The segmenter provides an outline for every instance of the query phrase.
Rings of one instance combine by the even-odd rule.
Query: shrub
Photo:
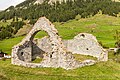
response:
[[[77,20],[81,19],[81,15],[77,14],[79,15],[76,15],[75,20]]]
[[[119,54],[120,54],[120,48],[119,48],[116,53]]]

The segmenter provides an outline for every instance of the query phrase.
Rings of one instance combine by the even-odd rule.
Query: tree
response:
[[[116,50],[115,54],[120,54],[120,30],[116,30],[114,38],[116,39],[115,47],[117,48],[117,52]]]
[[[116,39],[116,41],[115,46],[119,48],[120,48],[120,30],[116,30],[114,38]]]

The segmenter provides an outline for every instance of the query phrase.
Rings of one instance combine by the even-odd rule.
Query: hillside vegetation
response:
[[[97,40],[105,47],[114,47],[116,40],[114,38],[116,30],[120,30],[120,17],[114,17],[106,15],[98,14],[94,16],[95,17],[85,18],[78,19],[76,20],[77,19],[66,21],[68,22],[55,22],[54,24],[57,29],[59,32],[60,36],[64,39],[71,39],[78,34],[82,32],[85,32],[90,33],[96,36]],[[22,37],[18,37],[10,39],[6,39],[2,41],[0,41],[0,49],[1,49],[5,52],[9,53],[10,55],[12,47],[16,44],[20,42],[24,37],[25,36],[20,36]],[[39,38],[41,38],[45,36],[47,36],[47,34],[46,33],[41,31],[42,32],[40,32],[34,37]],[[26,31],[24,30],[19,30],[22,32],[18,32],[21,33],[25,33],[23,32],[22,31]],[[26,29],[28,28],[23,28]]]
[[[6,39],[13,37],[15,37],[17,32],[18,32],[21,27],[22,29],[24,25],[29,24],[33,25],[37,20],[39,17],[43,17],[44,16],[48,18],[51,22],[64,22],[68,21],[72,19],[75,19],[77,15],[80,15],[81,18],[88,18],[95,15],[100,11],[104,14],[117,17],[120,17],[120,4],[119,2],[115,2],[110,0],[75,0],[73,3],[73,0],[67,0],[60,3],[59,0],[55,3],[49,4],[49,0],[43,0],[45,1],[41,4],[33,4],[37,1],[35,0],[25,0],[25,1],[21,3],[14,7],[15,6],[11,6],[5,10],[1,12],[0,13],[0,40]],[[28,21],[27,23],[23,23],[26,21]],[[9,21],[10,19],[11,21],[11,22]]]
[[[95,15],[100,10],[105,14],[115,16],[120,12],[120,3],[118,2],[114,2],[111,0],[75,0],[73,3],[73,0],[66,0],[66,2],[63,1],[61,4],[57,0],[56,5],[54,2],[53,5],[48,4],[49,0],[45,0],[43,4],[34,4],[36,0],[27,0],[17,5],[16,7],[12,6],[7,9],[4,11],[0,12],[0,20],[4,19],[5,20],[11,19],[15,17],[16,16],[22,18],[24,20],[28,19],[31,20],[35,20],[42,16],[45,16],[53,22],[59,21],[57,22],[62,22],[67,21],[71,19],[74,19],[76,15],[80,14],[82,18],[83,18]]]

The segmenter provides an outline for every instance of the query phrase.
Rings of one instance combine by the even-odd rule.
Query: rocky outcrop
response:
[[[60,3],[64,1],[65,2],[68,0],[48,0],[48,4],[52,4],[57,2],[58,1]],[[33,4],[41,4],[46,0],[38,0]],[[75,0],[70,0],[73,1]]]
[[[58,1],[60,3],[64,1],[65,2],[69,0],[49,0],[48,4],[49,2],[49,4],[56,3]],[[70,0],[73,1],[75,0]]]
[[[83,62],[79,62],[75,60],[71,53],[67,52],[67,51],[63,44],[61,39],[58,34],[58,32],[54,27],[54,25],[50,22],[49,21],[49,20],[44,17],[41,18],[37,21],[32,29],[28,34],[22,41],[23,42],[21,42],[13,47],[12,52],[12,64],[24,66],[29,67],[53,67],[58,68],[60,67],[66,69],[73,69],[87,65],[91,65],[91,63],[95,63],[96,62],[92,60],[88,62],[87,61]],[[41,31],[42,30],[48,33],[49,37],[49,43],[51,46],[51,50],[48,52],[45,51],[47,50],[43,50],[38,47],[34,42],[33,39],[37,32]],[[42,63],[31,63],[32,59],[33,61],[37,55],[42,55],[43,59],[41,62]]]
[[[41,4],[46,0],[36,0],[34,4]]]

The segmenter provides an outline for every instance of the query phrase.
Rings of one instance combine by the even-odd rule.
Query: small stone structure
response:
[[[85,60],[86,61],[80,62],[74,59],[74,57],[72,56],[73,53],[78,53],[81,54],[81,52],[85,52],[85,53],[82,53],[82,54],[85,54],[85,55],[91,55],[91,56],[97,57],[99,61],[107,61],[107,53],[106,52],[104,52],[103,48],[99,46],[95,38],[96,37],[90,36],[90,37],[92,37],[91,39],[93,38],[93,40],[95,40],[95,42],[93,41],[93,43],[90,42],[90,44],[94,45],[93,44],[96,44],[96,46],[92,47],[91,48],[94,48],[94,47],[99,47],[94,50],[94,49],[90,49],[90,46],[88,45],[89,47],[86,47],[87,46],[87,44],[85,46],[84,48],[88,48],[89,51],[86,51],[86,52],[84,50],[81,50],[82,48],[77,49],[78,47],[76,47],[81,45],[81,42],[80,41],[82,41],[82,40],[79,40],[82,39],[80,35],[82,35],[82,37],[87,37],[84,39],[89,38],[89,37],[86,36],[86,33],[85,36],[83,36],[82,34],[79,34],[78,37],[77,36],[73,40],[68,40],[68,41],[62,41],[62,39],[60,38],[60,36],[58,35],[58,31],[54,28],[54,25],[49,20],[44,17],[41,17],[35,24],[30,32],[27,35],[20,43],[14,46],[12,50],[12,64],[16,65],[25,66],[25,67],[32,67],[32,68],[35,68],[35,67],[55,67],[55,68],[59,68],[60,67],[68,70],[68,69],[74,69],[79,67],[82,67],[87,65],[92,65],[97,62],[93,60]],[[34,40],[34,37],[39,31],[45,31],[46,33],[48,33],[49,37],[48,38],[46,37],[41,39],[36,39],[36,40]],[[32,63],[33,60],[35,60],[39,56],[39,57],[43,58],[42,61],[40,63]],[[88,40],[87,43],[92,40]],[[79,37],[80,36],[80,39],[78,39]],[[98,52],[96,51],[95,50],[98,50]],[[89,54],[88,52],[91,51]],[[75,44],[77,42],[77,44]],[[101,48],[100,50],[99,48]],[[82,44],[83,45],[84,43]]]

